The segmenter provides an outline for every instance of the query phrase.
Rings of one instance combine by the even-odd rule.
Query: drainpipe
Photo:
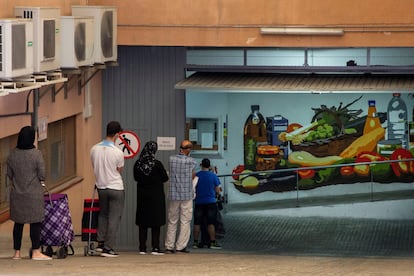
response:
[[[38,116],[39,102],[39,98],[40,90],[41,89],[37,88],[33,90],[33,111],[31,114],[31,124],[37,132],[38,130]]]

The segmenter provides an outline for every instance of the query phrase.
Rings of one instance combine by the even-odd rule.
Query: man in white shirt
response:
[[[98,246],[96,251],[101,252],[101,256],[108,257],[116,257],[119,255],[112,249],[116,241],[116,237],[120,222],[125,200],[124,186],[121,174],[124,164],[124,157],[123,153],[119,148],[115,146],[115,142],[119,134],[122,130],[120,123],[115,121],[107,123],[106,135],[105,139],[91,148],[90,154],[93,168],[96,180],[95,184],[98,190],[100,210],[98,220],[98,229],[97,236]]]

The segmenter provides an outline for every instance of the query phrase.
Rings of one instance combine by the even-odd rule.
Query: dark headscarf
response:
[[[18,136],[17,147],[19,149],[31,149],[35,148],[34,144],[35,138],[35,130],[33,127],[29,126],[24,126],[20,131]]]
[[[151,172],[155,165],[155,154],[157,150],[157,143],[154,141],[148,141],[141,152],[138,160],[136,165],[139,170],[142,171],[143,174],[148,176]]]

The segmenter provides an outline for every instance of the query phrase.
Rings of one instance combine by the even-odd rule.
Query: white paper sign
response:
[[[198,130],[196,129],[189,129],[189,140],[193,142],[198,142]]]
[[[202,133],[202,138],[201,136],[202,140],[202,148],[210,149],[213,148],[213,133]]]
[[[177,149],[175,147],[176,141],[176,137],[157,137],[158,150],[173,150]]]
[[[47,139],[47,137],[48,121],[47,117],[42,117],[38,119],[38,141],[41,141]]]

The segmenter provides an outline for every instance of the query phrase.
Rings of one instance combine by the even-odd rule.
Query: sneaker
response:
[[[221,245],[218,244],[217,241],[213,241],[215,242],[211,242],[209,248],[214,249],[222,249]]]
[[[139,254],[141,255],[145,255],[148,254],[144,251],[140,251]]]
[[[200,244],[196,241],[194,241],[192,247],[195,249],[200,248]]]
[[[151,253],[153,255],[164,255],[164,252],[161,250],[157,248],[154,248]]]
[[[165,252],[167,254],[175,254],[176,253],[175,250],[171,249],[166,249]]]
[[[111,249],[108,249],[104,248],[102,253],[101,256],[106,257],[117,257],[120,256]]]
[[[98,243],[97,248],[96,246],[95,251],[100,253],[103,252],[104,247],[104,243]]]
[[[180,250],[176,250],[177,253],[190,253],[190,251],[186,248],[184,248]]]

